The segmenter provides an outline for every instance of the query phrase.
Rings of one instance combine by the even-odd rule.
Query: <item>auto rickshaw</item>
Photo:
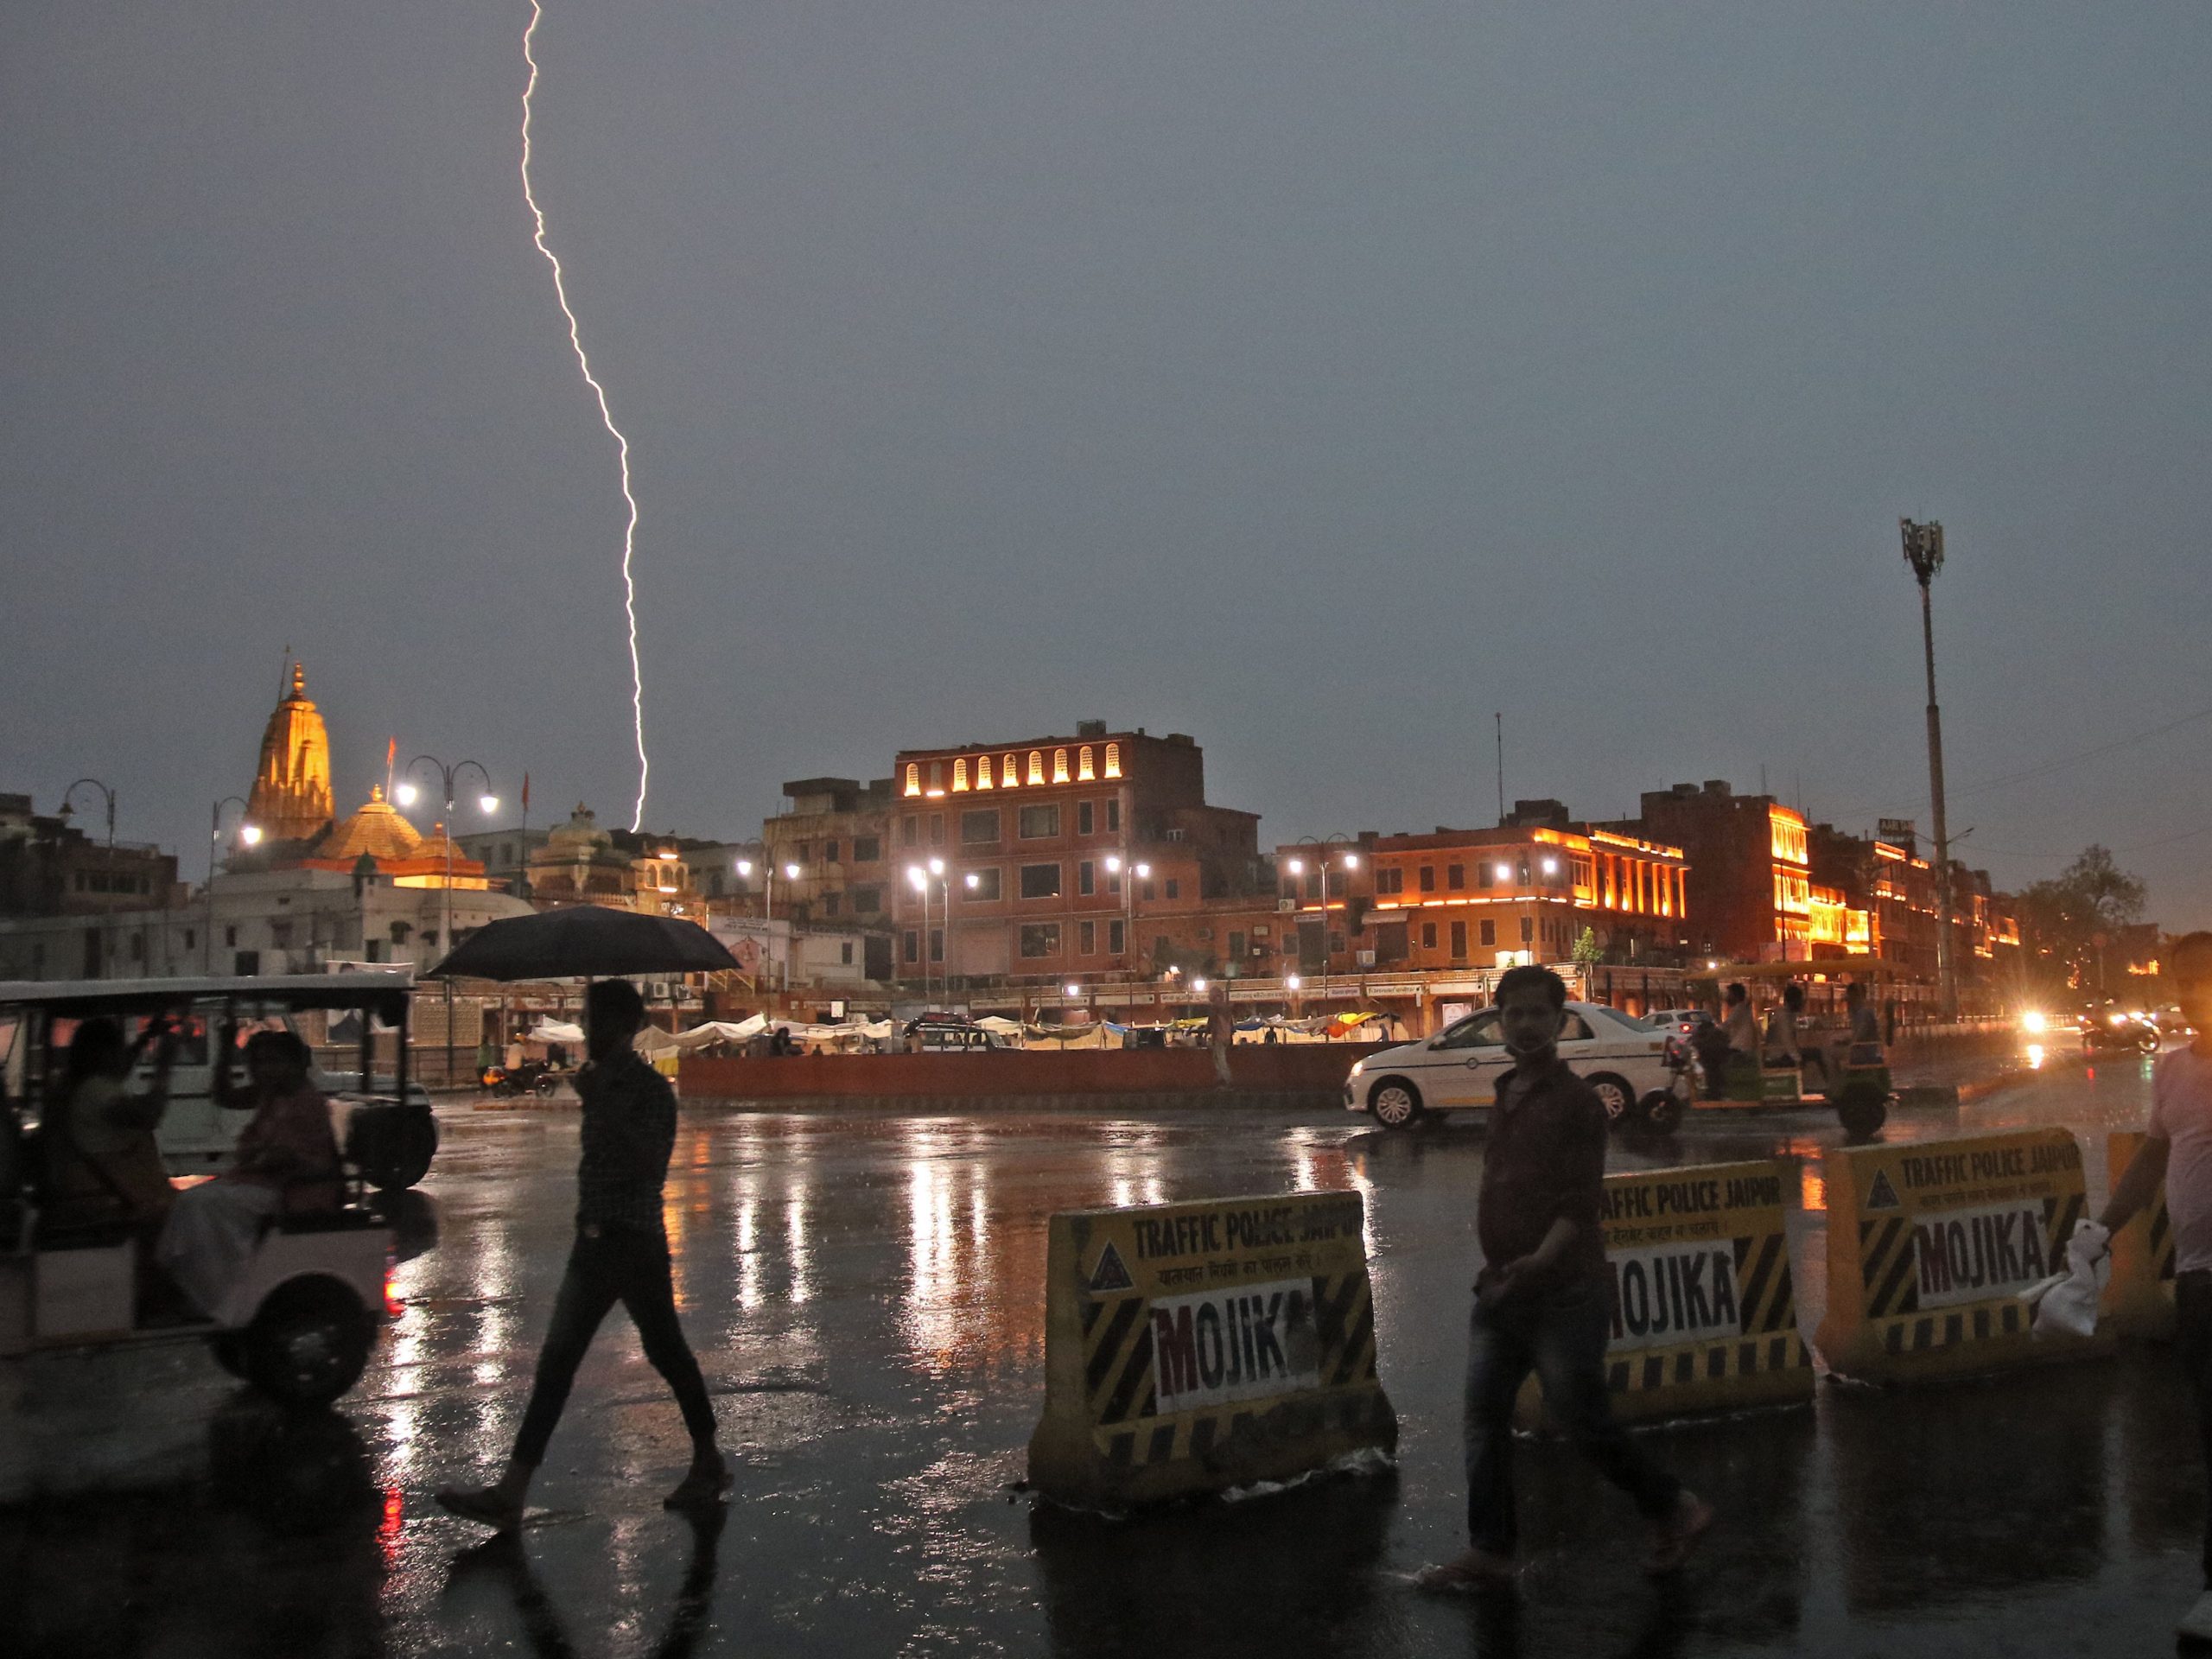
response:
[[[1853,1045],[1826,1050],[1827,1087],[1808,1091],[1802,1066],[1770,1065],[1740,1052],[1732,1053],[1720,1080],[1719,1098],[1699,1096],[1695,1109],[1713,1109],[1833,1105],[1846,1133],[1853,1139],[1869,1138],[1883,1126],[1896,1093],[1885,1052],[1879,1044]],[[1716,988],[1731,981],[1802,980],[1820,975],[1872,985],[1880,969],[1847,960],[1726,965],[1708,976]]]
[[[0,982],[0,1359],[43,1350],[190,1340],[205,1342],[219,1366],[288,1404],[326,1404],[359,1379],[385,1312],[393,1230],[369,1194],[429,1160],[406,1096],[406,1027],[411,974],[364,973],[270,978]],[[97,1015],[141,1025],[166,1015],[183,1038],[168,1096],[181,1122],[162,1147],[171,1173],[208,1174],[246,1116],[214,1103],[213,1068],[238,1063],[215,1050],[214,1033],[254,1020],[271,1024],[310,1009],[359,1014],[361,1091],[331,1098],[346,1181],[338,1208],[272,1217],[240,1279],[207,1319],[143,1306],[139,1239],[120,1200],[75,1204],[65,1225],[44,1215],[42,1131],[66,1072],[66,1050],[79,1024]],[[379,1020],[399,1034],[395,1098],[372,1095],[372,1032]],[[200,1106],[237,1121],[201,1122]]]

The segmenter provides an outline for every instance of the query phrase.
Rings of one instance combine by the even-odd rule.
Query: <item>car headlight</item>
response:
[[[1351,1066],[1348,1074],[1348,1078],[1355,1078],[1362,1075],[1364,1068],[1364,1059],[1355,1061]]]
[[[2108,1016],[2108,1023],[2114,1027],[2120,1027],[2126,1024],[2126,1016],[2120,1013],[2114,1013]]]
[[[2024,1031],[2031,1035],[2044,1034],[2047,1029],[2047,1020],[2040,1011],[2031,1011],[2024,1015],[2022,1022]]]

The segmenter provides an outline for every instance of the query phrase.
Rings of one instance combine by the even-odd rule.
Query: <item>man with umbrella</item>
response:
[[[531,1398],[505,1473],[488,1487],[440,1487],[436,1498],[448,1511],[507,1532],[520,1525],[530,1486],[567,1399],[574,1376],[606,1313],[620,1300],[637,1326],[645,1355],[673,1390],[693,1444],[691,1468],[664,1503],[671,1509],[713,1501],[731,1484],[728,1466],[717,1446],[713,1406],[675,1310],[662,1193],[676,1128],[676,1103],[671,1085],[636,1052],[632,1040],[645,1021],[643,999],[626,979],[594,982],[586,996],[588,1062],[575,1077],[582,1109],[576,1235],[537,1366]]]

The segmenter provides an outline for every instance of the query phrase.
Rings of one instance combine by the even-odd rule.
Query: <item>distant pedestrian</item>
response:
[[[1600,1224],[1608,1122],[1597,1093],[1560,1059],[1556,1046],[1564,1022],[1566,985],[1550,969],[1530,965],[1510,969],[1497,984],[1504,1046],[1516,1063],[1497,1083],[1475,1218],[1484,1261],[1476,1282],[1465,1399],[1465,1448],[1470,1548],[1450,1561],[1425,1569],[1418,1580],[1425,1588],[1465,1588],[1509,1580],[1516,1570],[1516,1522],[1511,1474],[1513,1410],[1522,1382],[1533,1368],[1541,1381],[1547,1409],[1611,1482],[1630,1494],[1654,1531],[1647,1569],[1656,1575],[1679,1569],[1714,1512],[1647,1456],[1611,1416],[1605,1360],[1612,1319],[1611,1283]]]
[[[663,1213],[663,1189],[676,1131],[676,1103],[671,1085],[634,1049],[632,1039],[645,1022],[642,998],[627,980],[603,980],[594,983],[587,997],[587,1063],[575,1079],[582,1110],[576,1234],[539,1359],[532,1391],[505,1471],[489,1487],[440,1487],[436,1498],[449,1511],[506,1532],[520,1525],[531,1479],[541,1464],[579,1366],[603,1318],[618,1300],[630,1313],[647,1357],[676,1395],[692,1442],[692,1463],[683,1480],[663,1500],[670,1509],[713,1500],[731,1484],[728,1467],[716,1443],[713,1407],[674,1307],[671,1262]]]
[[[2176,1350],[2193,1392],[2209,1493],[2212,1495],[2212,931],[2183,935],[2167,958],[2176,1001],[2196,1035],[2190,1046],[2165,1054],[2153,1073],[2153,1105],[2145,1141],[2115,1186],[2098,1224],[2107,1238],[2153,1202],[2164,1187],[2175,1249]],[[2209,1528],[2202,1555],[2204,1590],[2177,1625],[2178,1635],[2212,1642],[2212,1528]]]
[[[1854,1065],[1878,1065],[1883,1058],[1882,1025],[1869,1001],[1865,983],[1854,982],[1847,989],[1847,1007],[1849,1027],[1849,1062]]]

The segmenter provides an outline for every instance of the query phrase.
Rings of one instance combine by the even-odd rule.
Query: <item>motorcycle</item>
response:
[[[483,1069],[480,1080],[482,1088],[493,1095],[508,1098],[531,1093],[541,1098],[550,1097],[557,1089],[561,1071],[544,1061],[530,1061],[511,1070],[499,1065]]]
[[[2156,1053],[2162,1039],[2158,1027],[2142,1014],[2119,1010],[2086,1012],[2080,1019],[2083,1053]]]

